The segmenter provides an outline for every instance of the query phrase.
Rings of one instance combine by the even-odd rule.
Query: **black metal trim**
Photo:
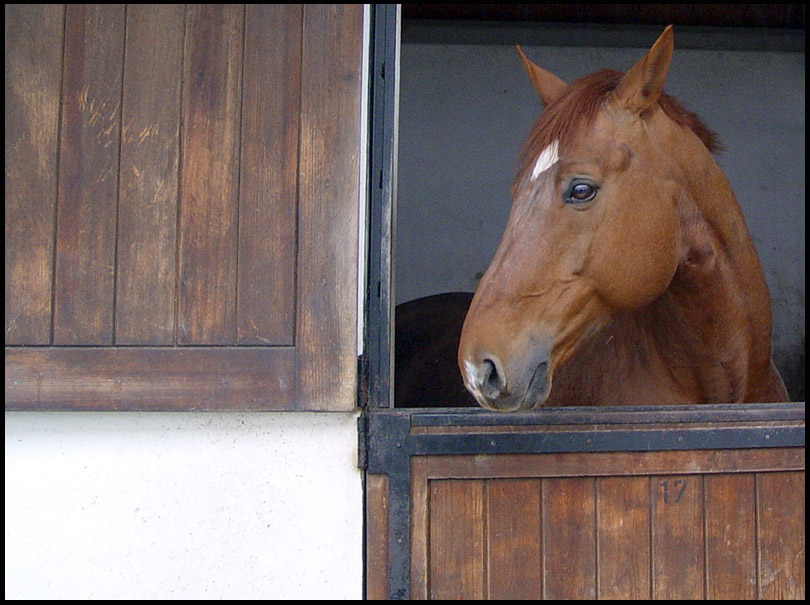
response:
[[[369,227],[368,266],[365,303],[365,348],[367,360],[368,384],[367,398],[368,406],[386,408],[391,406],[392,369],[391,354],[393,339],[392,328],[393,314],[392,271],[392,249],[395,215],[395,139],[397,116],[397,63],[399,28],[399,9],[397,4],[371,5],[371,24],[369,128],[368,219]]]
[[[481,408],[450,408],[414,409],[411,419],[412,426],[453,426],[461,424],[473,426],[498,426],[502,425],[517,426],[597,424],[625,424],[630,422],[640,424],[719,422],[748,422],[760,420],[805,420],[804,402],[794,403],[754,404],[733,404],[657,406],[585,407],[540,408],[529,412],[495,414]]]

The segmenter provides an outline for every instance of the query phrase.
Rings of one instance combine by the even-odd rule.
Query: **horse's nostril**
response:
[[[496,364],[489,359],[485,359],[481,366],[481,389],[484,395],[493,401],[501,395],[505,385],[504,379],[498,371]]]

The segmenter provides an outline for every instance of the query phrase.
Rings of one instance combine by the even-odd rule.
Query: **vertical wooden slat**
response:
[[[606,477],[597,479],[598,553],[598,595],[600,599],[639,600],[650,598],[650,496],[649,479],[645,477]]]
[[[651,477],[652,505],[652,589],[654,599],[702,599],[704,595],[704,552],[703,489],[702,476],[682,476]]]
[[[366,597],[370,600],[388,600],[390,558],[388,544],[388,527],[389,483],[387,475],[367,474],[365,483],[366,503]]]
[[[485,552],[484,533],[485,529],[484,482],[479,480],[442,480],[430,482],[429,555],[430,562],[429,581],[429,594],[431,599],[483,599],[485,595],[485,570],[484,566]]]
[[[805,599],[805,472],[762,473],[757,475],[760,595],[760,599]]]
[[[350,410],[355,407],[357,378],[356,365],[358,225],[360,195],[359,179],[360,129],[363,22],[363,5],[313,5],[305,6],[304,14],[297,277],[296,350],[298,354],[298,396],[300,408],[312,410]]]
[[[542,524],[543,546],[543,586],[545,599],[593,599],[596,595],[596,555],[594,478],[589,478],[542,479],[542,495],[543,511]]]
[[[116,302],[116,344],[133,345],[169,345],[174,343],[174,318],[176,267],[176,219],[178,195],[180,101],[182,73],[184,9],[182,5],[170,4],[147,5],[133,4],[128,6],[126,48],[124,70],[118,225],[118,255]]]
[[[183,120],[178,270],[179,276],[177,342],[184,345],[199,344],[221,345],[234,343],[237,247],[239,148],[244,5],[207,5],[189,5],[187,10],[183,102]]]
[[[42,345],[51,343],[51,303],[52,295],[54,214],[56,196],[59,102],[62,73],[63,26],[64,6],[41,4],[5,4],[5,345]]]
[[[429,564],[428,554],[429,546],[429,504],[428,457],[415,456],[410,459],[411,471],[410,550],[410,569],[409,588],[411,600],[428,600],[428,586]]]
[[[542,594],[541,558],[540,497],[540,481],[531,479],[519,480],[490,480],[487,484],[487,538],[489,599],[540,599]]]
[[[301,58],[302,6],[295,4],[277,5],[247,5],[246,12],[242,114],[237,313],[237,345],[292,345],[294,341],[295,254]]]
[[[116,221],[120,129],[121,85],[125,20],[124,5],[67,5],[65,20],[64,75],[60,148],[56,248],[53,342],[57,345],[110,345],[113,341],[113,315]]]
[[[706,526],[706,571],[707,599],[721,599],[748,600],[756,598],[757,594],[754,474],[723,474],[719,475],[708,475],[704,478]]]

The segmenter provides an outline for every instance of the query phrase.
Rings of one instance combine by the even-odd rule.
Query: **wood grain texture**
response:
[[[360,195],[359,172],[360,127],[363,21],[363,5],[306,5],[304,12],[299,192],[296,349],[298,353],[299,403],[302,409],[347,410],[354,409],[357,389],[356,349],[357,319],[358,215]]]
[[[429,555],[429,515],[430,507],[429,496],[430,490],[428,478],[428,457],[416,456],[410,459],[411,493],[410,528],[410,560],[409,595],[411,600],[428,600],[428,575],[430,566]]]
[[[183,345],[229,345],[234,343],[237,257],[239,148],[240,134],[244,5],[188,5],[186,17],[181,184],[181,201],[179,217],[179,289],[178,294],[177,343]]]
[[[8,5],[6,10],[6,239],[6,343],[7,409],[42,409],[263,409],[346,411],[356,409],[357,294],[362,92],[363,5]],[[256,389],[236,379],[229,393],[198,374],[189,360],[199,360],[209,372],[218,373],[217,359],[236,376],[255,382]],[[24,350],[26,345],[53,345],[49,350]],[[256,375],[258,359],[264,359],[266,372]],[[122,396],[111,384],[130,384]]]
[[[542,519],[543,549],[543,599],[594,599],[596,595],[596,531],[594,478],[552,478],[542,480],[543,515]]]
[[[650,598],[650,513],[651,509],[649,479],[645,477],[604,477],[597,480],[598,554],[598,598],[603,599],[628,600],[644,600]]]
[[[64,5],[23,5],[5,4],[5,341],[6,345],[49,345],[51,338],[54,215],[56,206],[58,130],[62,66]]]
[[[805,472],[785,473],[763,473],[757,475],[757,492],[759,563],[759,599],[805,599]]]
[[[483,599],[486,593],[486,571],[483,564],[485,557],[485,508],[484,481],[462,481],[446,480],[430,482],[429,558],[430,562],[429,577],[429,599]]]
[[[123,50],[125,31],[125,9],[123,5],[71,5],[67,6],[65,22],[64,71],[62,103],[56,244],[53,341],[55,345],[113,345],[113,310],[115,271],[115,251]]]
[[[411,598],[591,598],[620,599],[685,598],[804,598],[804,448],[767,449],[616,453],[473,456],[417,456],[412,459]],[[525,461],[522,478],[512,470]],[[491,458],[506,460],[503,464],[491,464]]]
[[[294,345],[295,309],[295,270],[299,119],[300,109],[302,22],[303,10],[301,5],[285,4],[281,5],[248,5],[246,9],[244,68],[242,92],[242,119],[240,179],[237,315],[237,345]]]
[[[652,477],[650,483],[652,502],[652,599],[704,599],[704,537],[703,478],[698,475],[669,475]]]
[[[724,474],[705,477],[706,553],[707,599],[715,599],[749,600],[757,598],[756,527],[754,473],[739,474]]]
[[[179,177],[180,111],[185,11],[182,5],[171,4],[149,5],[132,4],[128,6],[126,46],[124,69],[117,254],[115,323],[116,345],[170,345],[174,343],[174,328],[176,269],[176,231]]]
[[[532,479],[495,479],[487,481],[487,545],[488,599],[540,599],[542,594],[542,572],[541,568],[542,548],[540,481]]]
[[[370,600],[389,600],[389,584],[388,580],[390,565],[390,560],[388,544],[388,533],[389,483],[387,475],[367,474],[365,486],[366,490],[366,598]]]
[[[294,353],[290,348],[172,347],[74,347],[66,348],[5,349],[5,384],[6,410],[61,410],[216,411],[283,410],[292,408],[294,400]]]

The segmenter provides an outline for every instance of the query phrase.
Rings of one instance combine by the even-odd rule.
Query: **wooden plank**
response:
[[[181,180],[181,202],[179,220],[179,288],[176,343],[186,345],[226,345],[234,343],[237,249],[239,147],[244,5],[206,5],[188,5],[186,19]]]
[[[805,466],[804,448],[769,448],[763,449],[696,450],[682,451],[626,452],[455,456],[429,456],[429,477],[434,478],[513,478],[567,476],[627,476],[677,474],[685,472],[702,473],[753,472],[779,470],[803,470]]]
[[[650,598],[650,558],[651,554],[650,533],[650,512],[651,508],[649,479],[645,477],[606,477],[597,479],[598,598],[603,599],[632,600],[645,600]]]
[[[805,599],[805,472],[765,473],[757,475],[759,567],[759,599]]]
[[[483,599],[486,593],[485,540],[484,481],[456,481],[430,481],[429,544],[429,594],[431,599]]]
[[[704,541],[703,478],[694,474],[651,477],[652,507],[652,599],[704,599]]]
[[[388,523],[389,489],[388,475],[367,474],[365,479],[366,523],[366,598],[370,600],[389,600],[389,581],[390,558],[388,544]]]
[[[304,12],[298,238],[296,331],[300,409],[337,411],[355,409],[357,387],[356,352],[357,348],[358,226],[361,193],[359,181],[360,153],[363,146],[360,136],[361,105],[364,93],[361,89],[363,25],[363,5],[314,4],[305,6]]]
[[[290,345],[294,344],[295,262],[297,187],[301,67],[302,6],[297,4],[267,5],[250,5],[246,7],[244,66],[242,94],[242,112],[237,311],[237,345]]]
[[[540,599],[542,594],[541,553],[542,538],[540,520],[540,482],[536,480],[508,480],[491,480],[487,482],[487,543],[488,599]]]
[[[705,476],[704,480],[706,521],[706,571],[707,599],[721,599],[748,600],[757,598],[756,527],[754,474],[746,473]]]
[[[596,597],[596,555],[594,478],[553,478],[542,480],[542,495],[543,511],[542,524],[543,546],[543,599],[592,599]]]
[[[5,344],[41,345],[50,343],[53,266],[54,217],[56,201],[59,106],[62,71],[63,29],[64,6],[41,4],[5,4],[5,11],[5,288]]]
[[[125,9],[123,5],[70,5],[66,8],[63,84],[56,245],[53,341],[55,345],[108,345],[113,343],[113,318],[115,245],[123,50],[125,29]]]
[[[410,573],[409,584],[410,600],[428,600],[428,579],[429,563],[428,559],[429,535],[429,484],[427,474],[427,458],[423,456],[413,456],[410,461],[411,493],[410,528]]]
[[[174,317],[176,270],[176,234],[178,191],[180,104],[182,76],[183,39],[185,11],[182,5],[172,4],[143,5],[131,4],[127,11],[127,31],[124,69],[118,227],[115,323],[116,345],[169,345],[174,343]]]
[[[64,348],[7,348],[5,356],[5,384],[6,410],[128,410],[161,411],[290,410],[294,402],[294,352],[289,348],[247,348],[79,347]]]

